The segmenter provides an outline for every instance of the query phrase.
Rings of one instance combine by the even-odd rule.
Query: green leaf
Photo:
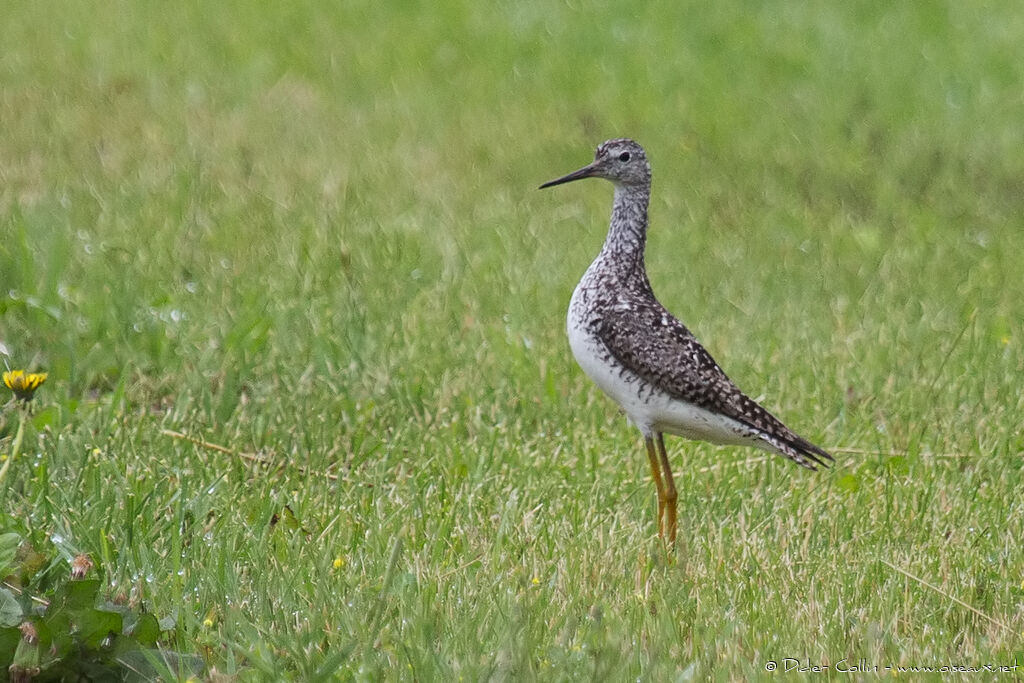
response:
[[[2,680],[2,672],[6,671],[12,662],[15,651],[21,638],[21,634],[19,629],[15,627],[10,627],[6,628],[0,628],[0,680]]]
[[[286,525],[289,529],[296,530],[301,529],[301,524],[290,507],[291,506],[285,505],[283,512],[283,517]]]
[[[15,596],[10,590],[0,587],[0,628],[11,627],[15,627],[21,623],[23,615],[22,609]]]
[[[860,487],[859,479],[851,472],[840,477],[836,481],[836,485],[840,490],[853,493],[858,491]]]
[[[112,612],[93,609],[85,611],[80,615],[76,625],[79,630],[80,641],[87,647],[94,648],[99,648],[103,640],[112,634],[121,635],[123,622],[120,614]]]
[[[46,556],[38,552],[35,548],[26,545],[22,547],[17,569],[26,581],[33,576],[46,565],[48,560]]]
[[[16,533],[10,532],[8,533],[0,534],[0,578],[6,577],[14,568],[14,561],[20,541],[20,536]]]
[[[886,465],[891,474],[898,476],[908,476],[910,469],[906,457],[900,456],[893,456],[887,460]]]
[[[63,657],[69,652],[74,644],[72,633],[72,622],[68,611],[58,607],[49,609],[42,621],[50,632],[52,639],[52,648],[57,657]]]
[[[139,644],[148,647],[154,646],[161,633],[160,625],[155,616],[149,613],[143,613],[139,617],[130,634]]]
[[[84,579],[75,581],[67,581],[58,592],[55,602],[69,610],[74,611],[93,608],[96,602],[96,598],[100,585],[100,579]]]

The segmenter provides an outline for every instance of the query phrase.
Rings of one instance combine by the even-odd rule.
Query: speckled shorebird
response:
[[[603,247],[576,287],[569,306],[567,328],[571,350],[584,372],[623,409],[630,421],[642,431],[658,498],[659,535],[674,545],[677,528],[676,510],[677,493],[663,438],[666,433],[719,444],[752,446],[787,457],[809,470],[834,458],[830,454],[798,435],[736,387],[689,330],[656,299],[647,276],[644,261],[651,179],[651,171],[644,149],[631,139],[614,139],[599,145],[592,164],[542,185],[541,189],[589,177],[605,178],[614,184],[614,200],[609,231]]]

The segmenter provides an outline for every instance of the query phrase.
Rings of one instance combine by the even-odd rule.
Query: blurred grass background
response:
[[[0,490],[4,523],[33,540],[95,555],[115,592],[179,619],[167,647],[202,654],[212,669],[239,677],[729,679],[763,676],[767,659],[867,657],[881,665],[1011,663],[1024,638],[1021,392],[1024,321],[1024,15],[1007,3],[735,3],[712,4],[418,3],[34,3],[8,8],[0,28],[0,338],[12,367],[49,370],[20,459]],[[803,434],[841,454],[835,471],[814,476],[753,452],[672,441],[685,543],[674,562],[660,550],[639,436],[575,367],[563,335],[567,298],[604,237],[611,191],[597,182],[537,193],[536,185],[587,163],[597,142],[624,135],[641,141],[655,167],[648,266],[658,296],[697,333],[733,378]],[[273,461],[269,468],[163,433],[167,429]],[[0,451],[13,434],[18,414],[9,406],[0,428]],[[270,524],[290,510],[296,524]]]

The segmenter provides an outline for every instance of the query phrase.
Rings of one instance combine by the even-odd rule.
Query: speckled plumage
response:
[[[644,258],[651,173],[644,150],[632,140],[618,138],[599,145],[592,164],[542,187],[587,177],[604,177],[615,184],[615,197],[609,232],[601,252],[587,270],[572,296],[567,324],[572,350],[584,371],[622,407],[650,443],[665,432],[718,443],[750,445],[785,456],[810,469],[832,458],[827,452],[804,439],[739,390],[685,326],[674,317],[656,300],[645,270]]]

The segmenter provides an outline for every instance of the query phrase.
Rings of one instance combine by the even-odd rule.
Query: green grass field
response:
[[[1013,3],[749,3],[654,2],[632,10],[615,3],[281,3],[17,3],[0,24],[0,340],[8,367],[49,372],[0,485],[0,526],[52,560],[35,580],[40,588],[68,574],[68,557],[87,552],[97,564],[105,595],[175,621],[161,647],[205,661],[199,680],[773,680],[791,657],[847,681],[835,666],[905,666],[1020,666],[1003,681],[1024,676],[1024,276],[1024,16]],[[837,453],[836,468],[815,474],[756,451],[669,440],[680,496],[681,548],[670,556],[657,539],[655,500],[640,435],[578,370],[565,341],[564,314],[572,288],[604,241],[612,188],[598,180],[537,192],[537,185],[588,163],[598,142],[625,135],[644,143],[655,170],[647,264],[656,293],[695,332],[735,381],[801,433]],[[9,455],[24,411],[10,402],[0,416],[0,454]]]

